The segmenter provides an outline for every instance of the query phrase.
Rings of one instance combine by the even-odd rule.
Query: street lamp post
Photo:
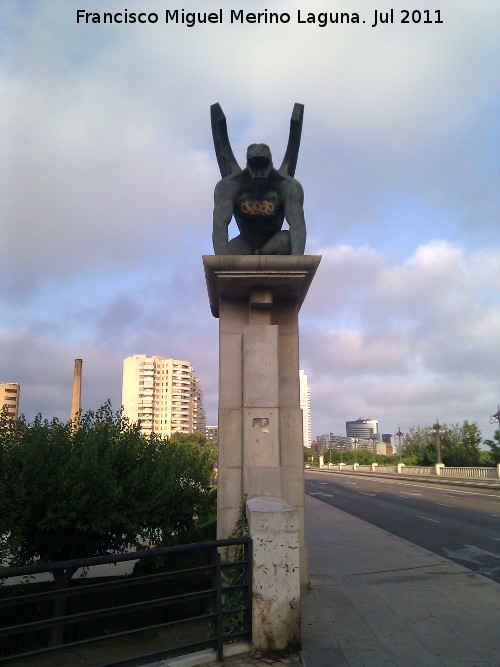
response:
[[[373,461],[376,462],[376,450],[377,452],[376,444],[378,440],[378,439],[375,433],[373,433],[370,438],[370,439],[372,442],[372,447]]]
[[[402,460],[402,448],[401,439],[404,434],[401,431],[400,427],[398,427],[398,431],[396,434],[398,437],[399,441],[398,445],[399,451],[399,458],[401,462]]]
[[[436,422],[432,427],[436,434],[437,453],[438,463],[442,463],[441,458],[441,442],[440,433],[443,428],[443,426],[439,424],[438,418],[437,420],[436,418]]]
[[[490,424],[500,423],[500,405],[499,405],[496,413],[492,414],[490,418]]]

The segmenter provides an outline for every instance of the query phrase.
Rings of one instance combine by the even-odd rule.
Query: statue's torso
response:
[[[245,236],[256,236],[265,241],[282,229],[284,218],[284,200],[281,191],[281,183],[283,179],[278,174],[274,174],[264,183],[257,183],[243,173],[238,180],[239,184],[238,192],[234,202],[234,216],[241,234]]]

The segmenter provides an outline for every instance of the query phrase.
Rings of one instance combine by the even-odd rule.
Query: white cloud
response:
[[[451,421],[460,420],[460,415],[476,414],[476,418],[487,418],[495,399],[500,369],[496,351],[500,326],[500,307],[498,294],[488,287],[500,283],[500,254],[496,249],[470,252],[445,242],[431,242],[416,249],[412,257],[399,264],[364,248],[332,248],[325,253],[305,306],[302,328],[302,366],[306,368],[313,391],[313,400],[324,406],[319,424],[326,424],[330,405],[330,418],[339,430],[340,423],[364,410],[388,421],[397,412],[400,421],[408,426],[431,417],[438,406],[449,414],[439,417]],[[352,411],[350,416],[339,416],[335,404],[344,394],[348,396]],[[386,426],[389,431],[398,424],[391,423]],[[320,390],[314,391],[316,383]]]

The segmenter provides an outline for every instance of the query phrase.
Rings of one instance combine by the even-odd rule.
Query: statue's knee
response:
[[[229,241],[228,246],[228,254],[241,255],[249,255],[254,254],[255,250],[252,244],[248,241],[239,236]]]
[[[261,250],[261,254],[268,254],[266,255],[275,254],[287,255],[291,254],[291,245],[289,232],[286,230],[282,230],[273,236],[264,246]]]

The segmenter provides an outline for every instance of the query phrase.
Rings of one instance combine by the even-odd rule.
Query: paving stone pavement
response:
[[[263,655],[259,653],[253,653],[255,654],[234,657],[227,659],[225,659],[223,663],[215,663],[218,665],[224,665],[224,667],[260,667],[276,665],[302,665],[299,653],[287,653],[269,654]]]
[[[302,663],[307,667],[500,667],[500,584],[453,562],[308,496],[306,500],[306,526],[309,561],[310,591],[301,598],[302,622]]]

